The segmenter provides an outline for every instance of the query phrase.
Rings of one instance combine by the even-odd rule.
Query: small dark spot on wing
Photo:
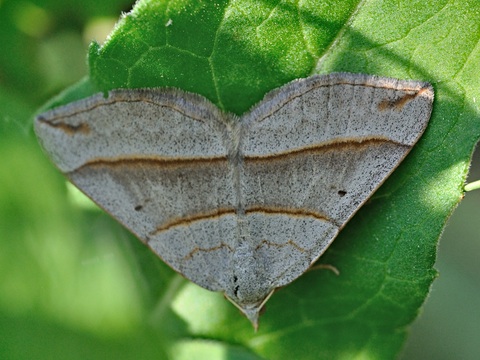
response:
[[[235,296],[238,296],[239,285],[236,285],[234,288],[234,292]],[[238,279],[238,278],[235,274],[233,278],[234,283],[237,283]]]

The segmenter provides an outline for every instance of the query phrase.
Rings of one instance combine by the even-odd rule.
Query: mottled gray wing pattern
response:
[[[59,108],[41,115],[36,119],[36,132],[44,148],[59,168],[81,190],[146,243],[172,267],[200,285],[211,290],[223,290],[224,286],[218,283],[218,274],[227,273],[234,245],[236,194],[232,177],[233,170],[228,161],[228,151],[231,146],[230,131],[222,113],[202,97],[171,89],[152,89],[148,90],[121,90],[110,92],[108,99],[99,94],[91,98]]]
[[[285,285],[303,273],[328,247],[338,232],[403,159],[426,128],[432,108],[433,90],[428,83],[394,80],[359,74],[333,74],[325,76],[315,76],[293,82],[271,93],[243,119],[244,125],[241,152],[244,158],[241,188],[250,231],[255,242],[254,249],[274,287]]]
[[[196,283],[210,290],[223,291],[247,316],[256,327],[260,309],[274,289],[287,284],[302,274],[327,248],[344,225],[398,165],[422,134],[430,117],[434,92],[428,83],[390,79],[360,74],[331,74],[297,80],[269,93],[262,102],[241,118],[220,111],[203,97],[173,89],[121,90],[111,92],[107,98],[99,95],[50,111],[36,118],[35,130],[46,152],[75,185],[133,232],[173,268]]]

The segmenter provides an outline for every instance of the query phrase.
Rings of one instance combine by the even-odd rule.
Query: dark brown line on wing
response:
[[[173,227],[180,226],[187,226],[192,223],[198,221],[219,218],[226,215],[238,213],[234,208],[222,208],[213,211],[200,213],[180,218],[176,218],[167,222],[150,233],[149,236],[154,236],[161,232],[166,231]],[[258,213],[269,214],[277,214],[288,215],[294,217],[312,217],[318,220],[331,223],[338,227],[340,226],[331,219],[323,214],[303,209],[296,209],[281,207],[253,206],[255,207],[250,207],[245,210],[246,214]]]
[[[225,247],[229,249],[231,251],[229,252],[234,252],[234,249],[222,242],[221,241],[220,245],[209,248],[205,248],[195,247],[193,250],[183,257],[183,260],[188,260],[192,258],[195,253],[200,252],[209,252],[218,250]]]
[[[209,165],[228,161],[227,156],[210,157],[200,158],[165,158],[153,156],[138,155],[140,156],[133,156],[118,158],[98,158],[91,160],[71,172],[79,171],[84,168],[93,167],[120,167],[124,166],[139,167],[146,166],[173,167],[186,166],[190,165],[201,166]]]
[[[297,249],[300,252],[306,252],[306,249],[305,249],[301,247],[292,240],[290,238],[287,242],[279,244],[280,243],[275,243],[264,240],[261,241],[260,244],[255,247],[255,250],[257,250],[263,246],[265,244],[270,245],[268,246],[278,247],[280,248],[285,246],[290,245]]]
[[[329,83],[317,84],[305,91],[289,98],[285,99],[283,103],[279,106],[274,108],[267,114],[261,118],[254,120],[254,121],[259,123],[274,115],[274,114],[280,110],[290,102],[297,98],[301,97],[306,94],[320,88],[329,87],[340,85],[345,85],[367,87],[371,88],[392,90],[399,91],[403,91],[407,93],[405,96],[412,95],[404,100],[409,100],[413,99],[422,94],[431,90],[431,88],[427,86],[421,87],[415,87],[407,88],[397,87],[385,84],[386,85],[380,86],[375,84],[363,83],[359,83],[357,84],[349,82],[345,80],[346,81],[340,81],[333,83]],[[275,96],[269,99],[270,100],[278,96],[277,92]],[[263,104],[261,103],[254,108],[260,107]]]
[[[140,155],[134,156],[111,158],[97,158],[89,161],[73,171],[72,172],[78,171],[90,167],[115,167],[130,166],[134,167],[149,166],[169,167],[192,166],[205,166],[229,161],[227,155],[224,156],[188,158],[165,158],[158,156],[151,156]],[[354,150],[372,146],[380,146],[386,144],[391,144],[403,147],[407,149],[412,147],[386,138],[341,138],[333,141],[294,149],[274,154],[258,155],[248,155],[244,157],[244,161],[248,162],[281,160],[286,158],[309,153],[318,153],[332,151],[337,151]]]
[[[258,155],[246,155],[243,159],[247,162],[279,160],[279,159],[286,158],[308,153],[319,153],[332,151],[358,150],[363,148],[388,144],[396,145],[410,150],[411,146],[387,138],[379,137],[366,137],[364,138],[340,138],[330,142],[326,142],[285,151],[276,154]]]
[[[57,115],[52,117],[47,120],[42,118],[42,120],[51,125],[52,125],[51,121],[54,121],[60,119],[68,118],[79,114],[88,112],[92,110],[103,106],[107,106],[118,103],[146,103],[154,105],[160,107],[172,109],[180,113],[186,117],[196,121],[205,122],[205,119],[188,114],[181,108],[173,104],[163,104],[150,99],[115,99],[107,98],[102,102],[93,104],[84,109],[76,111],[73,111],[70,113],[62,115]],[[129,90],[135,90],[134,88]]]
[[[332,219],[325,215],[321,213],[316,212],[300,208],[294,208],[271,206],[251,206],[253,207],[248,207],[245,211],[246,214],[254,213],[275,214],[286,214],[295,217],[313,217],[319,220],[334,223]]]
[[[181,218],[175,218],[167,222],[161,226],[157,228],[148,235],[153,236],[161,232],[168,230],[173,227],[178,226],[186,226],[194,222],[207,219],[211,219],[218,218],[230,214],[235,214],[237,211],[233,208],[222,208],[207,212],[199,213]]]
[[[88,135],[90,132],[90,127],[85,123],[81,123],[77,125],[72,125],[61,122],[59,122],[55,123],[50,120],[47,120],[41,117],[40,116],[37,120],[37,121],[48,126],[59,129],[65,132],[66,134],[71,136],[77,133],[80,133],[84,135]]]

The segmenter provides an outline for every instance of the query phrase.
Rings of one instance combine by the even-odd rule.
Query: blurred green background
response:
[[[112,357],[121,354],[127,358],[130,351],[137,351],[115,341],[127,335],[140,336],[135,330],[141,327],[145,297],[140,294],[156,292],[135,280],[142,277],[131,273],[132,269],[139,272],[146,266],[165,266],[145,251],[145,263],[139,264],[129,255],[131,244],[121,226],[112,225],[113,221],[66,184],[64,179],[43,154],[32,132],[32,116],[38,108],[53,96],[86,75],[86,51],[91,40],[103,41],[113,27],[121,12],[130,10],[134,2],[125,0],[38,0],[34,1],[0,0],[0,152],[2,160],[0,164],[0,358],[30,358],[19,350],[18,345],[28,341],[38,345],[54,343],[72,357],[85,358],[85,353],[71,355],[75,345],[69,338],[80,337],[94,349],[97,338],[112,343]],[[480,359],[480,285],[477,275],[480,271],[480,223],[478,213],[480,206],[480,191],[469,192],[450,220],[440,243],[437,265],[440,275],[433,285],[432,292],[418,320],[414,324],[402,358],[409,359]],[[470,176],[470,181],[480,179],[480,157],[477,153]]]

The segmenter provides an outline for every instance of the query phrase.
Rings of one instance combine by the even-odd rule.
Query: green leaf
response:
[[[208,347],[218,359],[246,359],[393,358],[398,354],[405,339],[408,325],[414,320],[436,274],[434,268],[437,242],[447,219],[463,195],[462,189],[473,148],[480,137],[480,120],[478,107],[480,75],[478,68],[480,57],[478,46],[480,17],[477,1],[411,1],[405,2],[361,1],[196,1],[190,0],[154,1],[140,0],[129,14],[125,15],[104,45],[92,44],[89,51],[90,78],[87,82],[65,94],[64,102],[95,92],[121,87],[129,88],[171,86],[204,95],[223,109],[240,115],[261,99],[265,93],[295,78],[336,71],[360,72],[392,77],[430,81],[434,85],[436,93],[433,115],[425,135],[403,163],[346,227],[319,262],[335,266],[340,272],[339,277],[329,271],[313,270],[273,295],[261,320],[259,332],[254,333],[248,321],[219,294],[203,290],[172,272],[130,236],[122,241],[131,254],[124,272],[116,267],[107,271],[115,282],[124,276],[137,287],[125,287],[136,294],[118,304],[118,309],[132,308],[134,314],[123,323],[146,328],[159,337],[158,347],[173,358],[181,359]],[[133,346],[144,347],[145,343],[138,341]]]
[[[269,91],[295,78],[308,76],[313,70],[318,59],[333,40],[355,8],[356,1],[345,1],[339,6],[333,2],[307,2],[298,9],[295,2],[260,1],[243,1],[233,2],[223,1],[207,2],[185,1],[139,1],[132,12],[122,19],[106,44],[101,49],[96,43],[92,44],[89,54],[90,73],[93,81],[104,91],[124,87],[132,88],[145,87],[171,86],[202,94],[224,110],[239,114],[246,111]]]

